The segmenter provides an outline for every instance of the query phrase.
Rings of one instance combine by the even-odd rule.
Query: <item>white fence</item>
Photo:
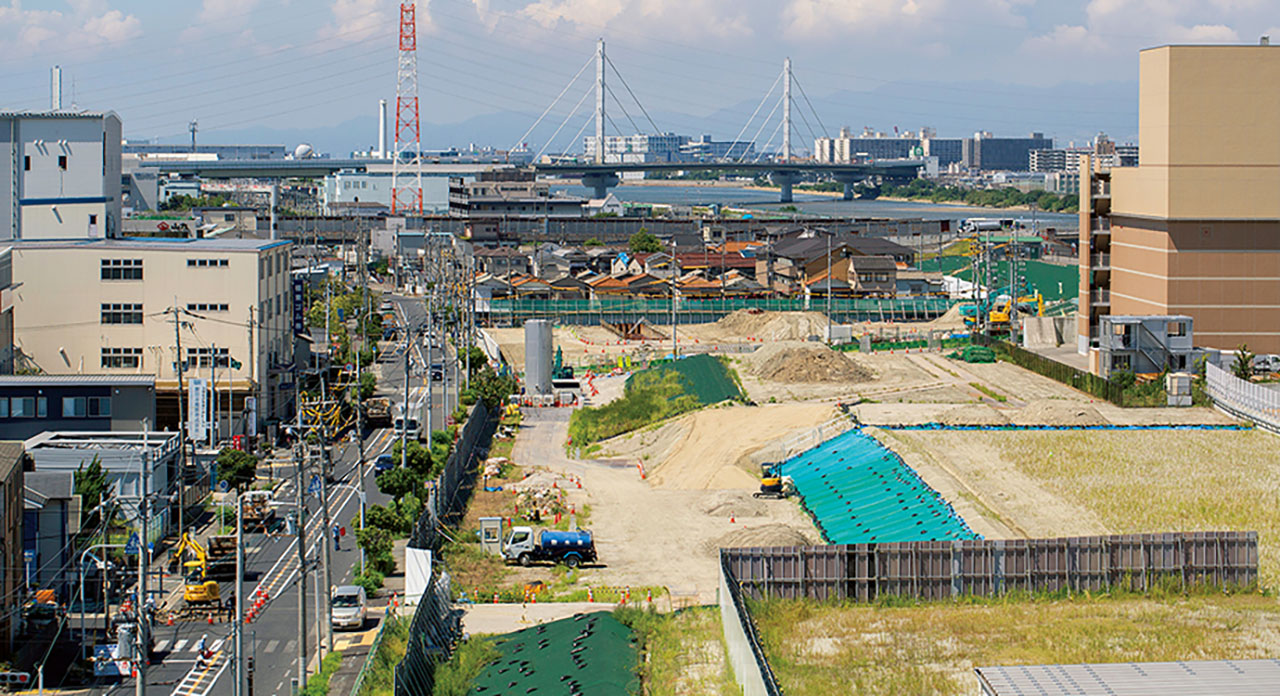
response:
[[[1234,416],[1252,421],[1259,427],[1280,434],[1280,390],[1275,390],[1240,379],[1211,363],[1206,365],[1206,384],[1208,393],[1218,408]]]

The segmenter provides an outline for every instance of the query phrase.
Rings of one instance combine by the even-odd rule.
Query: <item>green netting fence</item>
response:
[[[723,363],[713,356],[703,354],[685,358],[672,362],[659,363],[648,369],[664,374],[671,371],[678,372],[684,379],[690,392],[703,404],[713,404],[732,399],[740,398],[742,394]]]
[[[589,300],[495,299],[489,302],[488,313],[491,321],[500,324],[520,323],[530,318],[552,318],[566,324],[594,324],[600,322],[636,321],[642,317],[654,324],[670,324],[673,318],[670,298],[610,298]],[[840,322],[859,321],[926,321],[943,315],[956,301],[944,297],[897,297],[893,298],[831,298],[831,313],[833,319]],[[683,298],[676,302],[676,322],[681,324],[711,322],[738,310],[827,312],[828,305],[825,296],[815,295],[807,301],[803,298]]]
[[[487,667],[476,680],[469,694],[479,696],[506,694],[619,694],[639,693],[639,683],[637,674],[638,650],[632,630],[606,612],[593,612],[499,636],[495,645],[502,656]]]

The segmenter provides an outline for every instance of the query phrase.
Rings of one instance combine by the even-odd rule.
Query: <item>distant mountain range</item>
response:
[[[830,136],[846,125],[856,134],[866,126],[891,134],[895,125],[903,131],[932,127],[939,137],[966,137],[981,129],[999,136],[1016,136],[1038,131],[1054,138],[1057,145],[1082,144],[1101,131],[1120,143],[1137,141],[1137,83],[1132,81],[1091,84],[1071,83],[1048,87],[1028,87],[991,82],[953,83],[888,83],[870,91],[839,91],[811,98],[817,119],[802,100],[795,99],[807,122],[794,112],[793,146],[806,151],[812,146],[811,131],[817,135],[824,125]],[[295,145],[306,141],[318,151],[338,158],[376,145],[378,119],[372,115],[358,117],[330,126],[279,129],[258,127],[202,133],[201,141],[211,144],[243,143]],[[513,145],[534,121],[537,115],[517,112],[500,112],[480,115],[455,123],[433,123],[424,118],[423,143],[424,149],[463,148],[471,144],[505,149]],[[650,112],[659,127],[685,135],[711,134],[716,139],[733,139],[758,103],[758,99],[740,102],[703,117],[674,110]],[[558,124],[549,118],[528,139],[536,153]],[[568,127],[558,135],[555,149],[581,150],[581,141],[570,146]],[[763,141],[774,128],[770,124],[759,138]],[[754,124],[744,136],[748,138],[757,130]],[[615,117],[620,126],[625,120]]]

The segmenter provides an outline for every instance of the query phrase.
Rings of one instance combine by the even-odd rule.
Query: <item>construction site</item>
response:
[[[1266,656],[1280,641],[1280,615],[1272,601],[1255,595],[1280,580],[1274,493],[1280,473],[1272,436],[1206,405],[1137,407],[1119,405],[1019,365],[970,339],[961,312],[957,309],[931,322],[855,324],[848,344],[834,348],[813,338],[827,334],[828,319],[820,313],[737,312],[711,324],[645,327],[626,336],[615,327],[556,327],[551,331],[557,352],[583,382],[583,408],[524,408],[510,457],[530,479],[557,493],[563,510],[587,510],[600,561],[577,569],[562,598],[607,597],[606,601],[637,604],[632,588],[647,588],[639,604],[666,610],[719,603],[724,617],[725,549],[814,561],[739,566],[738,587],[762,603],[747,611],[775,681],[790,694],[855,689],[860,693],[972,693],[974,666],[1085,661],[1250,658]],[[915,595],[938,570],[875,559],[864,561],[880,592],[900,593],[907,606],[884,610],[821,602],[822,594],[794,595],[776,588],[819,585],[842,572],[821,559],[855,548],[951,549],[951,544],[1044,544],[1067,537],[1097,539],[1101,577],[1030,582],[1026,601],[1007,599],[1008,568],[962,594],[992,594],[991,604],[950,604],[951,590]],[[720,364],[737,390],[709,402],[691,397],[708,387],[690,370],[682,391],[661,392],[663,407],[640,413],[649,396],[643,375],[694,355]],[[488,331],[514,371],[535,371],[521,330]],[[1243,534],[1207,557],[1167,533]],[[583,429],[583,422],[616,408],[630,414],[627,432]],[[1173,616],[1178,642],[1142,639],[1142,625]],[[551,569],[517,569],[520,584],[556,582]],[[1132,586],[1120,566],[1163,580]],[[1139,557],[1108,550],[1133,534]],[[1158,561],[1153,549],[1163,542],[1174,560]],[[1223,632],[1217,621],[1238,622],[1240,631]],[[1028,573],[1047,562],[1026,559]],[[1031,645],[1012,640],[1028,631]]]

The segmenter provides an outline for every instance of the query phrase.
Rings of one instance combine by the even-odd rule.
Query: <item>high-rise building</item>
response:
[[[0,112],[0,200],[0,240],[108,238],[118,236],[121,228],[122,191],[121,120],[113,113],[53,111],[49,112]]]
[[[1028,138],[1013,138],[995,137],[991,133],[983,131],[963,140],[961,161],[963,168],[990,171],[1001,170],[1026,171],[1029,165],[1030,151],[1040,149],[1053,149],[1053,138],[1045,138],[1041,132],[1032,132]]]
[[[1139,136],[1143,152],[1139,166],[1107,169],[1090,158],[1081,163],[1079,351],[1087,354],[1096,344],[1102,315],[1187,315],[1194,319],[1196,345],[1231,350],[1246,342],[1253,352],[1280,352],[1280,166],[1280,101],[1269,96],[1280,79],[1280,47],[1261,46],[1162,46],[1139,53]]]

